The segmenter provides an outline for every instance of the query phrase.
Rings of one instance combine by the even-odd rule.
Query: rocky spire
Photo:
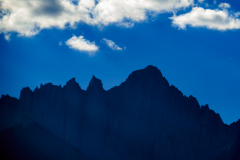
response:
[[[67,82],[65,87],[76,88],[81,88],[77,82],[76,82],[75,78],[70,79],[68,82]]]
[[[98,90],[104,90],[103,87],[101,80],[97,78],[93,75],[88,87],[87,86],[87,91]]]

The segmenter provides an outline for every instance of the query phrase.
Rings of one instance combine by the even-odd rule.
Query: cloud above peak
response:
[[[18,33],[18,36],[34,36],[44,29],[57,28],[59,29],[74,28],[80,23],[84,23],[88,25],[103,27],[112,24],[123,27],[132,28],[135,23],[139,23],[148,20],[149,16],[170,12],[176,13],[176,11],[181,10],[185,8],[194,6],[194,0],[97,0],[31,0],[0,0],[0,35],[2,32],[9,41],[12,32]],[[231,7],[228,3],[220,3],[219,6],[223,10],[212,10],[199,7],[193,7],[191,12],[176,16],[175,14],[172,18],[174,24],[180,28],[184,28],[188,25],[195,27],[206,27],[210,29],[224,30],[231,29],[238,29],[239,19],[230,14],[225,10]],[[203,3],[205,0],[196,0],[196,2]]]
[[[151,13],[157,14],[166,12],[170,12],[173,10],[177,10],[186,7],[188,7],[194,3],[194,0],[120,0],[99,0],[96,4],[94,0],[74,0],[76,1],[68,0],[26,0],[22,1],[16,0],[1,0],[0,7],[1,14],[0,23],[0,33],[8,34],[14,32],[18,33],[19,36],[32,36],[37,34],[43,29],[55,28],[64,29],[67,27],[75,27],[79,23],[85,23],[89,25],[106,26],[110,24],[114,24],[127,27],[132,27],[134,23],[139,22],[145,21]]]
[[[97,51],[99,50],[99,47],[95,45],[95,42],[91,42],[87,40],[82,36],[76,37],[78,36],[73,35],[70,39],[66,41],[66,45],[70,46],[69,47],[69,48],[74,49],[78,51],[81,51],[86,52],[90,55],[92,55]]]
[[[214,9],[216,10],[209,9],[205,9],[201,7],[194,7],[190,12],[176,16],[177,15],[175,15],[169,19],[171,19],[173,24],[181,29],[185,29],[187,25],[191,26],[192,27],[205,27],[209,29],[224,31],[227,30],[240,29],[240,19],[238,19],[236,15],[234,15],[230,14],[227,10],[223,9],[224,10]]]

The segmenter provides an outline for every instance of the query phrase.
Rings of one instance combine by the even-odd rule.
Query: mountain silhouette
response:
[[[227,160],[240,160],[240,120],[229,125],[224,124],[219,114],[217,114],[206,105],[200,106],[196,98],[192,96],[187,97],[173,85],[170,86],[168,82],[162,75],[159,69],[150,65],[145,68],[132,72],[128,77],[125,82],[106,91],[103,87],[101,80],[93,76],[86,90],[81,89],[81,88],[74,78],[68,81],[65,86],[57,86],[50,83],[41,86],[33,91],[28,87],[22,89],[19,100],[7,95],[0,98],[0,138],[5,140],[1,146],[0,153],[5,153],[1,155],[8,155],[15,152],[13,149],[3,149],[5,144],[11,143],[15,147],[21,145],[28,146],[18,152],[30,157],[41,157],[37,159],[50,159],[56,154],[48,154],[49,150],[53,150],[53,153],[62,152],[62,159],[128,160],[156,160],[160,159],[175,160],[214,160],[218,159]],[[21,135],[15,142],[7,137],[14,135]],[[48,137],[52,137],[52,147],[47,146],[46,141],[50,141]],[[34,142],[30,144],[26,135],[31,135]],[[37,134],[32,126],[38,126],[38,131],[45,134]],[[60,142],[62,147],[55,148]],[[49,148],[44,150],[44,145]],[[31,148],[33,148],[31,154],[29,154]],[[35,138],[39,138],[38,142]]]

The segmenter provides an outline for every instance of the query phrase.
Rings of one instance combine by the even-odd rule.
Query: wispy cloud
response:
[[[111,40],[109,40],[105,38],[101,39],[105,42],[108,47],[114,50],[122,50],[122,47],[121,49],[118,45],[114,44],[116,43]],[[124,49],[125,49],[125,48],[124,47]]]
[[[199,3],[203,3],[205,0],[198,0]]]
[[[95,42],[91,42],[83,38],[85,37],[82,36],[76,37],[74,34],[70,39],[66,41],[66,45],[67,45],[71,48],[79,51],[83,51],[88,53],[89,55],[93,55],[97,50],[98,52],[99,47],[95,45]]]
[[[188,25],[192,27],[205,27],[209,29],[220,30],[220,31],[236,29],[240,29],[240,19],[237,18],[237,16],[231,14],[225,9],[221,10],[217,9],[213,10],[209,9],[205,9],[200,7],[195,7],[188,13],[176,16],[177,15],[175,15],[169,19],[172,19],[173,21],[173,25],[177,26],[181,29],[185,29],[187,25]]]
[[[5,32],[4,37],[7,41],[10,41],[11,34],[7,33],[6,34]]]
[[[236,12],[238,13],[234,13],[235,17],[239,17],[240,16],[240,12]]]
[[[225,9],[231,8],[231,6],[227,3],[221,3],[217,6],[220,8]]]

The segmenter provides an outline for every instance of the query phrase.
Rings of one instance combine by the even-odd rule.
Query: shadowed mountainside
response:
[[[155,159],[182,160],[212,160],[218,157],[225,157],[225,160],[234,160],[239,158],[238,149],[239,149],[240,121],[227,125],[222,122],[220,115],[209,109],[208,105],[200,106],[197,100],[192,96],[187,97],[174,86],[170,86],[159,70],[153,66],[148,66],[144,69],[138,70],[131,73],[125,82],[107,91],[103,89],[101,80],[93,76],[86,91],[81,88],[74,78],[69,81],[64,87],[53,85],[49,83],[41,86],[32,91],[27,87],[22,89],[19,100],[8,96],[2,96],[0,100],[0,129],[5,133],[7,127],[17,127],[19,124],[23,126],[23,130],[33,123],[36,122],[42,126],[53,135],[88,155],[96,159],[117,159],[128,160],[132,159],[145,160]],[[40,139],[45,137],[38,136]]]
[[[25,160],[29,159],[34,160],[63,160],[68,159],[73,160],[77,159],[81,160],[86,159],[90,160],[90,158],[76,148],[65,142],[61,140],[41,126],[37,122],[29,124],[27,127],[18,126],[4,130],[0,134],[0,155],[6,159],[16,159],[21,160],[19,159]]]

